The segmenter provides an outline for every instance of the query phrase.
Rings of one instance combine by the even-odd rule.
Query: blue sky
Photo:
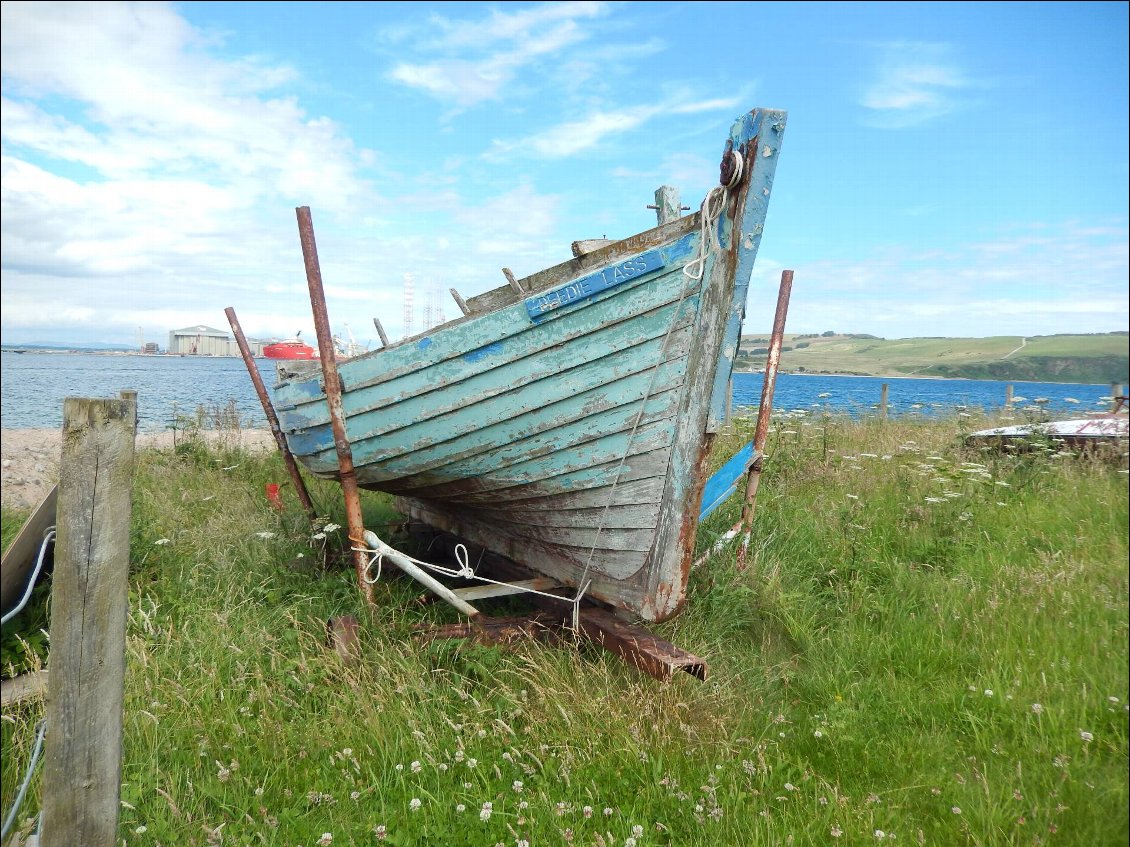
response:
[[[568,258],[574,239],[627,236],[654,226],[654,189],[674,185],[693,209],[715,182],[723,143],[736,116],[758,106],[786,110],[788,122],[746,316],[746,333],[770,328],[782,268],[796,272],[787,331],[870,333],[882,337],[1028,335],[1128,330],[1128,3],[222,3],[3,3],[0,216],[3,341],[136,342],[139,333],[164,345],[169,330],[202,323],[226,330],[225,308],[232,305],[250,337],[314,335],[294,208],[311,207],[332,325],[367,342],[377,316],[394,339],[405,331],[405,290],[413,290],[412,329],[458,314],[449,287],[468,297],[504,283],[504,265],[520,277]]]

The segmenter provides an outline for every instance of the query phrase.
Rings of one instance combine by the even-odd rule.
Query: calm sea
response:
[[[238,358],[0,352],[0,423],[4,429],[56,428],[62,425],[62,404],[65,397],[117,397],[122,389],[138,391],[140,430],[164,431],[178,415],[192,415],[201,404],[207,410],[225,407],[233,400],[246,427],[267,427],[266,419],[243,360]],[[1004,405],[1009,383],[996,381],[921,379],[897,379],[779,374],[774,393],[775,410],[826,410],[856,414],[870,414],[880,401],[882,384],[888,384],[890,414],[948,414],[961,407],[995,411]],[[1086,410],[1109,409],[1110,385],[1019,383],[1012,383],[1014,398],[1020,406],[1038,400],[1043,408],[1057,415],[1076,415]],[[764,378],[759,374],[736,374],[734,378],[734,406],[758,406]],[[257,359],[257,366],[269,391],[274,383],[274,362]]]

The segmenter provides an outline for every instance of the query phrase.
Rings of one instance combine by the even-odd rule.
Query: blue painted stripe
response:
[[[530,318],[536,322],[550,312],[578,301],[589,298],[664,266],[666,262],[659,250],[651,250],[620,263],[605,268],[547,292],[527,299],[525,305]]]
[[[732,495],[736,489],[738,479],[750,469],[756,457],[752,440],[725,464],[709,479],[704,488],[699,518],[700,523]]]

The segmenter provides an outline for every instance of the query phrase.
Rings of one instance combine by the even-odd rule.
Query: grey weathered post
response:
[[[121,747],[126,624],[128,612],[128,572],[137,404],[133,399],[65,399],[50,622],[50,668],[46,708],[47,734],[44,758],[42,846],[112,847],[116,840],[120,799]]]
[[[1009,383],[1006,387],[1005,406],[1006,411],[1011,411],[1013,403],[1013,385]]]
[[[656,211],[657,223],[661,225],[677,219],[681,216],[681,211],[688,207],[681,206],[680,194],[678,189],[671,186],[663,185],[655,191],[655,204],[647,207]]]
[[[888,383],[883,383],[881,387],[880,412],[882,419],[886,419],[888,416],[888,405],[889,387]]]

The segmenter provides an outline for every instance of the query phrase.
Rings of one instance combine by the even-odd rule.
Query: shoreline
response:
[[[62,433],[61,428],[0,429],[0,503],[5,508],[29,510],[39,504],[58,480],[58,468],[61,455]],[[274,434],[268,429],[244,429],[236,433],[227,431],[205,430],[201,434],[207,442],[235,438],[240,447],[254,451],[267,451],[276,449]],[[151,432],[143,431],[137,433],[135,443],[136,450],[167,449],[174,447],[174,433],[169,430]]]

